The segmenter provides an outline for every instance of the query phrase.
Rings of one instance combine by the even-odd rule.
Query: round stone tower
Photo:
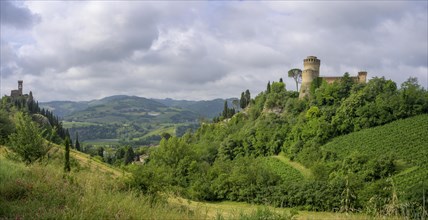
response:
[[[18,91],[20,96],[24,95],[23,94],[23,80],[19,80],[18,83]]]
[[[301,87],[299,95],[299,98],[304,98],[305,96],[309,94],[310,88],[312,82],[315,78],[319,77],[320,61],[316,56],[308,56],[304,61],[304,68],[302,72],[302,80]]]

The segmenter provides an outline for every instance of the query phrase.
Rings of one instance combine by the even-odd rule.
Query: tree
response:
[[[75,149],[78,151],[81,151],[80,144],[78,138],[78,134],[76,131]]]
[[[65,139],[65,154],[64,171],[66,172],[70,172],[71,168],[70,170],[70,140],[67,136]]]
[[[65,141],[65,138],[68,138],[70,142],[70,145],[73,149],[73,145],[70,134],[68,129],[67,128],[65,134],[66,132],[66,134],[64,138]],[[57,120],[59,121],[58,118]]]
[[[125,165],[126,165],[130,163],[134,160],[135,154],[132,147],[128,147],[128,148],[125,154],[125,161],[124,159]]]
[[[267,85],[267,88],[266,93],[268,93],[268,95],[271,91],[271,87],[270,80]]]
[[[5,144],[6,141],[8,136],[14,131],[14,127],[12,122],[9,118],[9,117],[5,110],[4,112],[1,108],[0,111],[0,144]]]
[[[240,101],[240,105],[241,109],[244,109],[246,106],[246,102],[245,93],[243,92],[242,91]]]
[[[101,157],[102,159],[104,156],[104,148],[102,147],[98,147],[97,150],[97,155]]]
[[[302,70],[295,68],[288,71],[288,77],[292,78],[294,79],[296,83],[296,87],[297,91],[299,91],[298,84],[301,83],[302,77]]]
[[[166,139],[167,140],[173,136],[167,132],[163,132],[161,135],[161,139]]]
[[[250,91],[247,89],[245,92],[246,105],[247,107],[250,103],[251,99]]]
[[[229,110],[227,100],[224,102],[224,109],[222,115],[224,118],[227,118],[229,114],[228,113]]]
[[[32,121],[30,116],[19,111],[15,116],[16,126],[16,133],[11,134],[9,137],[10,145],[11,149],[15,151],[24,161],[26,164],[30,164],[38,159],[43,157],[49,150],[50,146],[45,144],[42,135],[42,133],[37,124]]]

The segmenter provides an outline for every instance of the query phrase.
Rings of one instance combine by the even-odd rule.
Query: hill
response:
[[[75,113],[83,111],[91,107],[106,105],[108,106],[112,103],[125,102],[128,106],[136,107],[136,110],[146,111],[149,110],[158,110],[162,107],[170,107],[174,109],[182,109],[183,111],[192,112],[196,114],[195,118],[202,117],[210,119],[218,115],[223,109],[225,99],[219,99],[198,101],[176,100],[168,98],[164,99],[150,99],[134,96],[118,95],[103,98],[98,100],[73,102],[74,101],[58,101],[44,102],[40,103],[40,107],[48,109],[52,111],[61,118],[65,118]],[[227,99],[229,103],[229,106],[232,106],[232,101],[236,99]],[[128,107],[122,107],[126,109]]]
[[[177,107],[190,110],[190,111],[194,112],[203,117],[210,119],[215,117],[219,115],[219,113],[223,111],[225,99],[217,99],[212,100],[194,101],[180,100],[166,99],[154,99],[154,100],[163,104],[170,107]],[[233,101],[238,99],[234,99],[233,98],[229,99],[226,99],[228,102],[228,106],[233,106]]]
[[[428,92],[418,84],[416,78],[410,78],[398,88],[393,81],[375,77],[366,83],[358,83],[352,80],[347,73],[339,80],[332,83],[320,80],[313,83],[308,96],[304,98],[298,98],[298,93],[286,90],[283,82],[268,83],[267,89],[253,98],[244,96],[243,102],[244,110],[235,114],[224,114],[213,123],[205,123],[194,133],[161,141],[159,146],[150,152],[149,162],[140,170],[132,174],[149,187],[161,182],[188,198],[209,201],[222,201],[227,200],[270,205],[278,207],[295,207],[302,210],[353,212],[357,211],[376,216],[405,216],[409,218],[420,218],[427,215],[424,200],[428,195],[426,171],[427,137]],[[162,174],[148,183],[146,179],[155,174]]]
[[[40,103],[40,107],[47,109],[54,112],[58,117],[62,118],[71,114],[85,109],[89,107],[89,102],[83,102],[85,101],[80,102],[66,101],[51,101],[53,102]]]
[[[193,121],[197,119],[196,115],[189,111],[176,108],[170,108],[158,102],[144,98],[132,96],[114,96],[95,101],[91,101],[86,109],[76,112],[64,117],[64,120],[69,121],[91,122],[96,123],[120,123],[135,122],[140,123],[144,122],[173,123]]]
[[[105,143],[106,138],[113,144],[117,144],[119,141],[124,144],[130,144],[133,146],[137,146],[154,144],[160,140],[160,136],[164,131],[174,135],[180,136],[190,129],[197,129],[199,118],[211,118],[218,115],[223,109],[225,100],[219,99],[208,101],[193,101],[166,99],[150,99],[134,96],[117,95],[108,97],[98,100],[83,102],[58,101],[45,103],[41,103],[41,107],[47,108],[60,116],[63,120],[64,127],[69,129],[72,135],[77,131],[80,136],[81,140],[93,143]],[[229,105],[232,106],[231,99]]]

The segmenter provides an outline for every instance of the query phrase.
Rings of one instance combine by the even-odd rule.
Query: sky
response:
[[[17,80],[24,80],[24,93],[32,92],[38,101],[67,100],[79,101],[97,99],[113,95],[132,95],[151,98],[167,98],[193,100],[206,100],[218,98],[240,97],[241,92],[249,89],[253,97],[265,89],[268,81],[278,81],[282,77],[288,90],[296,90],[294,80],[287,77],[288,70],[294,68],[303,69],[303,59],[309,56],[317,56],[321,61],[320,76],[340,76],[347,72],[354,75],[363,70],[368,72],[368,79],[381,76],[394,81],[399,85],[410,77],[417,77],[420,85],[428,89],[428,1],[261,1],[159,1],[1,1],[1,82],[0,95],[10,95],[10,90],[17,89]]]

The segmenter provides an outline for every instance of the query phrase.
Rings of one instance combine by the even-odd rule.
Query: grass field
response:
[[[27,166],[20,162],[6,158],[8,154],[3,148],[0,158],[0,219],[207,219],[204,215],[180,205],[169,204],[165,202],[153,203],[151,199],[137,191],[127,188],[121,174],[109,167],[98,164],[94,161],[86,162],[87,158],[79,154],[72,153],[72,157],[76,158],[79,164],[74,166],[71,173],[63,174],[61,154],[53,151],[49,162],[45,161]],[[86,168],[89,163],[91,168]],[[111,178],[113,176],[120,178]]]
[[[63,122],[63,127],[67,129],[69,129],[73,127],[85,127],[93,125],[101,125],[97,123],[85,122],[81,122],[71,121],[73,122],[67,121],[63,121],[62,124]]]

